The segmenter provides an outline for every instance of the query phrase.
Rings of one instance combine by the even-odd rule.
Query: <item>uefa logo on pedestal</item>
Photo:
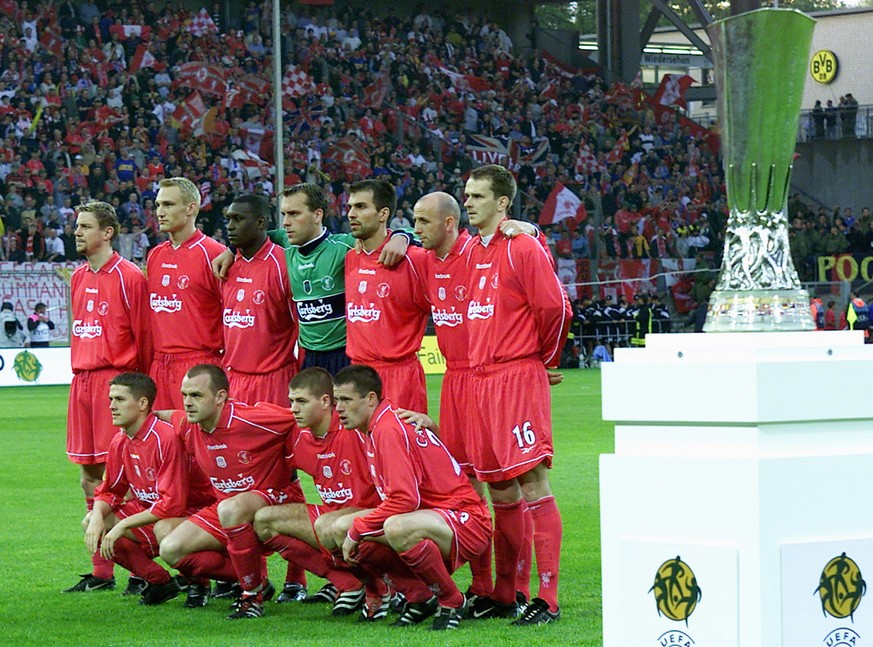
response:
[[[688,620],[703,597],[695,575],[690,566],[681,560],[681,555],[674,558],[663,562],[657,569],[654,582],[649,590],[654,596],[658,615],[676,622],[684,622],[688,627]],[[672,629],[663,633],[658,637],[657,644],[663,647],[691,647],[696,643],[691,636],[684,631]]]

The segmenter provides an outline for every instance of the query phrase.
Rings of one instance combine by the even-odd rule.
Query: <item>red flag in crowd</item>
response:
[[[629,149],[629,138],[630,134],[636,127],[629,132],[623,132],[612,149],[607,155],[606,159],[608,163],[613,164],[619,163],[624,155],[625,151]]]
[[[102,106],[95,110],[93,122],[99,132],[107,129],[114,125],[125,121],[125,116],[121,113],[107,106]]]
[[[267,79],[261,76],[253,74],[249,74],[242,77],[231,87],[225,97],[224,104],[225,109],[230,108],[237,108],[247,104],[255,104],[262,105],[268,100],[271,90],[271,84]]]
[[[201,198],[200,211],[202,212],[211,211],[212,207],[213,207],[211,199],[211,182],[207,181],[203,181],[199,186],[199,190]]]
[[[314,90],[315,84],[309,75],[302,69],[290,63],[283,78],[282,85],[282,92],[284,97],[299,97],[304,96]]]
[[[364,89],[364,93],[363,106],[368,107],[381,107],[386,98],[391,87],[389,79],[386,74],[381,74],[376,79],[374,83]]]
[[[243,169],[249,178],[256,178],[271,175],[276,169],[266,162],[257,155],[246,150],[239,149],[232,152],[231,156]]]
[[[40,37],[40,44],[57,57],[63,56],[63,39],[51,26],[47,26],[42,29],[42,33]]]
[[[182,102],[177,107],[172,116],[174,120],[180,123],[184,129],[193,131],[197,128],[207,111],[207,108],[200,94],[196,91],[191,94]]]
[[[611,86],[609,90],[604,96],[604,102],[630,110],[635,109],[635,101],[633,89],[621,82],[616,82]]]
[[[580,175],[590,175],[600,170],[600,166],[595,155],[590,150],[587,144],[583,143],[580,147],[577,155],[575,167],[576,173]]]
[[[134,37],[142,39],[148,39],[151,33],[152,28],[148,26],[132,24],[126,24],[122,25],[114,24],[109,27],[110,34],[117,34],[120,39],[125,40]]]
[[[272,160],[274,156],[274,135],[273,130],[266,127],[260,123],[248,121],[239,126],[239,133],[242,140],[242,147],[246,150],[256,155],[263,160]]]
[[[191,89],[210,94],[225,96],[227,89],[226,70],[219,65],[205,64],[194,62],[179,65],[175,78],[176,84],[186,86]]]
[[[187,30],[195,36],[202,36],[210,34],[217,34],[219,30],[208,11],[203,7],[190,21],[187,26]]]
[[[571,219],[574,225],[581,223],[588,215],[583,201],[569,189],[558,181],[546,200],[538,221],[538,225],[549,225],[558,223],[566,219]]]
[[[140,44],[137,48],[131,60],[129,67],[129,73],[133,74],[144,68],[151,68],[157,70],[163,70],[166,66],[155,58],[148,50],[146,44]]]
[[[471,75],[466,75],[454,72],[448,68],[440,64],[437,69],[447,76],[455,89],[460,91],[483,92],[491,89],[491,85],[484,79]]]
[[[690,75],[669,74],[665,74],[662,78],[658,89],[654,97],[654,103],[657,105],[668,106],[677,105],[687,110],[685,98],[686,90],[696,81]]]
[[[324,159],[327,163],[331,164],[344,171],[347,177],[356,178],[368,177],[372,172],[369,157],[365,151],[362,143],[352,136],[345,136],[330,147],[329,147]]]

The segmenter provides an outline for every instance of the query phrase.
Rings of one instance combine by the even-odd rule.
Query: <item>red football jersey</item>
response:
[[[481,499],[472,487],[458,464],[432,431],[406,424],[394,413],[393,406],[388,400],[383,400],[370,419],[368,435],[358,432],[366,443],[366,456],[381,502],[371,513],[355,519],[349,533],[353,540],[360,541],[362,537],[382,535],[386,518],[420,509],[440,509],[457,510],[482,503]]]
[[[180,517],[185,515],[187,510],[200,508],[211,504],[214,500],[211,487],[197,467],[193,466],[181,440],[172,425],[159,420],[150,414],[132,439],[123,431],[119,431],[111,441],[106,462],[105,480],[95,489],[95,499],[104,501],[112,506],[123,503],[128,490],[153,514],[160,518]]]
[[[467,304],[467,259],[473,239],[466,230],[460,230],[458,238],[449,253],[443,258],[439,258],[432,250],[425,254],[424,273],[426,284],[426,294],[431,306],[431,314],[440,350],[446,360],[448,368],[463,368],[469,366],[469,358],[468,337],[465,323]]]
[[[71,330],[71,365],[74,373],[112,367],[120,371],[135,370],[148,373],[153,356],[152,337],[148,326],[142,324],[147,316],[146,280],[140,269],[114,252],[109,260],[96,272],[86,262],[73,272],[70,279],[73,323]]]
[[[297,362],[297,345],[298,329],[293,312],[294,308],[283,249],[268,240],[251,259],[246,259],[238,252],[223,287],[223,302],[224,364],[232,370],[251,374],[268,373]]]
[[[320,438],[315,435],[306,427],[293,434],[288,459],[290,465],[311,476],[327,511],[331,511],[345,507],[372,508],[377,506],[380,500],[372,479],[366,457],[364,435],[343,428],[335,411],[331,419],[331,425],[326,435]]]
[[[347,354],[354,363],[389,362],[416,357],[420,348],[430,308],[423,290],[422,273],[424,250],[410,246],[403,261],[393,268],[386,268],[377,261],[384,244],[370,253],[350,249],[345,258],[346,314],[347,318]]]
[[[242,492],[254,490],[285,490],[290,484],[290,473],[285,460],[285,448],[287,436],[295,426],[295,421],[290,409],[266,403],[250,405],[229,399],[224,408],[213,432],[206,432],[198,424],[188,423],[182,411],[174,414],[173,420],[185,441],[186,449],[194,458],[211,483],[218,500],[226,499]]]
[[[467,324],[470,341],[471,366],[487,366],[528,357],[539,357],[546,366],[556,366],[569,330],[572,312],[568,297],[555,273],[550,256],[534,238],[527,236],[508,238],[498,231],[486,246],[480,236],[475,236],[468,260],[468,287]]]
[[[196,231],[189,239],[176,249],[169,240],[156,246],[148,256],[147,265],[149,301],[155,350],[162,353],[179,353],[195,351],[219,352],[223,347],[221,320],[222,300],[220,281],[213,275],[210,262],[226,248],[200,231]]]

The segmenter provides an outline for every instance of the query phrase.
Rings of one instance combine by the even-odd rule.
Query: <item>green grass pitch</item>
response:
[[[564,531],[560,587],[563,619],[557,624],[538,628],[516,628],[501,620],[467,622],[451,635],[435,635],[424,626],[405,629],[359,625],[351,619],[331,618],[326,606],[278,605],[270,603],[265,618],[232,622],[226,621],[228,601],[213,601],[204,609],[185,610],[181,597],[155,608],[139,606],[136,599],[121,597],[127,574],[119,566],[116,571],[118,586],[115,592],[84,594],[60,594],[90,568],[79,524],[84,512],[77,467],[67,461],[64,451],[67,387],[0,388],[0,492],[2,496],[2,523],[0,527],[0,574],[4,580],[0,597],[0,635],[3,645],[256,645],[411,646],[418,645],[602,645],[598,481],[598,454],[613,452],[612,425],[601,421],[599,370],[566,370],[564,383],[552,390],[556,457],[551,481],[563,515]],[[271,579],[277,584],[283,581],[285,563],[274,555],[270,560]],[[437,410],[440,377],[428,377],[432,412]],[[466,566],[455,575],[463,590],[470,579]],[[310,576],[309,588],[314,592],[323,582]],[[309,482],[306,495],[312,499],[314,491]]]

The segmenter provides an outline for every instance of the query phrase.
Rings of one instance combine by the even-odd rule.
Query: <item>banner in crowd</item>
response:
[[[523,146],[508,137],[495,137],[473,134],[467,134],[467,151],[474,160],[482,164],[497,164],[505,166],[513,170],[517,170],[521,164],[534,165],[545,160],[549,147],[547,139],[540,140],[528,147]]]
[[[850,254],[839,254],[841,255],[823,256],[817,257],[817,282],[846,281],[853,282],[860,279],[866,282],[873,281],[873,256],[854,256]]]
[[[611,296],[615,299],[623,295],[630,302],[637,293],[656,293],[656,284],[653,276],[659,268],[658,260],[649,259],[623,259],[621,260],[605,260],[600,262],[597,273],[597,280],[602,286],[601,291],[604,296]]]
[[[15,386],[29,386],[60,385],[71,384],[72,378],[70,347],[37,348],[35,349],[23,348],[0,349],[0,387]]]
[[[46,304],[49,317],[55,324],[55,329],[52,333],[52,341],[69,343],[69,276],[78,265],[73,263],[27,263],[17,264],[10,262],[0,262],[0,302],[12,302],[15,314],[22,323],[33,313],[35,304],[41,302]]]
[[[691,297],[690,293],[694,283],[693,274],[687,273],[696,268],[696,259],[661,259],[665,280],[666,287],[671,291],[676,312],[680,314],[686,314],[695,309],[697,305]]]

